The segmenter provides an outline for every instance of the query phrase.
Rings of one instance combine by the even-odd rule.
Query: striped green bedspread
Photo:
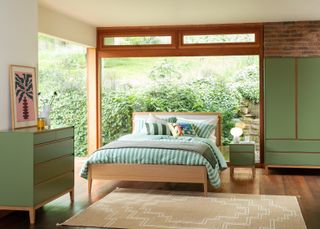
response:
[[[201,155],[192,151],[154,148],[131,148],[105,149],[101,148],[91,155],[85,163],[80,172],[81,177],[87,178],[88,172],[88,165],[93,164],[118,163],[131,164],[151,164],[174,165],[199,165],[206,166],[209,180],[212,186],[216,188],[220,188],[220,181],[219,172],[227,168],[226,161],[216,145],[209,139],[197,137],[184,137],[174,138],[173,136],[165,135],[148,135],[130,134],[122,137],[118,140],[124,141],[137,140],[147,141],[145,140],[156,141],[160,141],[164,142],[173,141],[186,142],[194,144],[207,144],[210,148],[212,153],[215,158],[217,163],[211,163]]]

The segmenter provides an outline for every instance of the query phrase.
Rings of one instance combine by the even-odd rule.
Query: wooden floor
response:
[[[265,176],[262,169],[257,169],[256,179],[252,180],[251,177],[250,169],[235,169],[235,174],[234,179],[230,179],[229,169],[221,173],[222,185],[222,189],[218,192],[233,193],[262,194],[279,195],[294,195],[300,197],[298,198],[305,221],[307,225],[308,229],[320,229],[320,170],[271,170],[269,176]],[[87,207],[87,206],[103,197],[117,187],[155,189],[168,189],[194,191],[202,191],[202,185],[155,183],[131,182],[121,182],[95,181],[93,187],[93,195],[90,199],[87,194],[87,185],[86,181],[78,176],[80,167],[85,159],[77,158],[76,163],[76,176],[75,199],[74,205],[70,205],[69,195],[66,195],[52,202],[37,210],[36,215],[36,225],[29,225],[29,218],[27,212],[13,212],[5,216],[0,218],[0,228],[7,229],[11,228],[16,229],[31,228],[40,229],[49,229],[56,228],[56,223],[60,223]]]

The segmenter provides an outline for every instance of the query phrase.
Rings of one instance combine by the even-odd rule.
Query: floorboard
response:
[[[221,173],[222,187],[218,192],[231,193],[257,194],[278,195],[293,195],[298,196],[298,200],[308,229],[320,229],[320,170],[284,169],[275,169],[270,171],[270,175],[266,176],[263,169],[257,169],[256,176],[253,181],[251,174],[251,169],[236,168],[234,177],[230,178],[229,169]],[[194,184],[182,184],[134,182],[100,181],[94,181],[93,188],[93,195],[88,198],[87,191],[87,185],[86,181],[78,176],[81,167],[84,161],[84,158],[76,158],[76,170],[75,203],[70,205],[69,196],[68,194],[52,202],[37,210],[36,215],[36,225],[29,225],[29,218],[27,212],[13,212],[4,214],[0,210],[0,229],[22,229],[26,228],[31,229],[49,229],[56,228],[56,223],[60,223],[64,221],[87,207],[94,202],[100,199],[112,191],[117,187],[132,188],[155,189],[162,189],[194,191],[202,191],[202,186]]]

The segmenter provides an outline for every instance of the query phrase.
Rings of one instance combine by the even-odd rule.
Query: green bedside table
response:
[[[229,145],[230,149],[230,175],[233,176],[234,174],[234,168],[237,167],[248,167],[252,168],[252,176],[255,177],[255,144],[251,143],[249,144],[231,144]]]

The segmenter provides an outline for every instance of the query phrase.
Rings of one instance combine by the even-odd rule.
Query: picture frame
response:
[[[35,127],[37,126],[38,112],[38,98],[37,89],[36,68],[27,66],[15,65],[10,65],[9,68],[10,95],[11,99],[11,109],[12,125],[12,129]]]

